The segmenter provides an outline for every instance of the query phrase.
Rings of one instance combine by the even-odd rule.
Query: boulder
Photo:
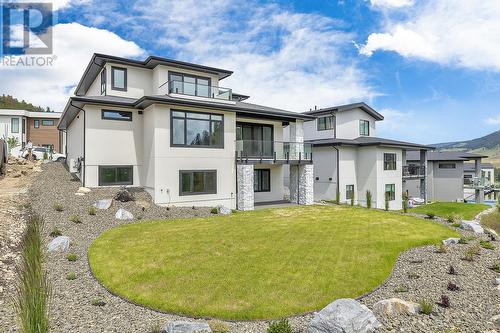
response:
[[[459,244],[458,243],[460,239],[461,238],[449,238],[447,239],[442,241],[443,244],[447,246],[455,244]]]
[[[100,209],[109,209],[112,203],[113,199],[100,199],[102,200],[98,200],[94,205],[95,208]]]
[[[382,300],[374,304],[373,309],[374,313],[378,315],[387,316],[402,314],[410,314],[412,315],[420,313],[420,308],[419,304],[405,301],[401,299],[395,298],[388,299]]]
[[[131,220],[134,218],[133,214],[122,208],[121,208],[116,212],[115,217],[116,219],[123,220]]]
[[[81,193],[86,194],[92,191],[90,190],[92,189],[90,189],[86,187],[79,187],[78,191],[77,192],[77,193]]]
[[[163,329],[164,332],[169,333],[211,333],[212,331],[210,327],[207,323],[201,322],[174,321],[167,324]]]
[[[48,244],[48,250],[49,252],[60,251],[66,251],[69,249],[70,243],[70,238],[67,236],[59,236],[55,238]]]
[[[372,332],[381,325],[372,312],[364,305],[353,299],[338,299],[327,306],[317,313],[316,313],[309,326],[308,333],[365,333]]]
[[[483,234],[484,232],[484,230],[478,222],[472,221],[464,221],[466,220],[462,221],[460,228],[464,230],[470,230],[477,234]]]
[[[495,328],[500,329],[500,314],[498,315],[496,315],[491,318],[490,321],[491,322],[494,324]]]
[[[231,209],[228,209],[230,208],[224,206],[220,206],[219,209],[219,214],[224,215],[230,215],[231,213]]]
[[[495,285],[500,285],[500,278],[495,278]]]
[[[77,196],[85,196],[85,193],[77,192],[74,194]]]

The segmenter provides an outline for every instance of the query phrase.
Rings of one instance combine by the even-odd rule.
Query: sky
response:
[[[219,84],[251,97],[248,102],[299,112],[311,109],[364,101],[383,115],[385,120],[377,123],[377,136],[419,143],[432,143],[464,140],[479,137],[500,129],[500,109],[497,105],[500,91],[500,0],[323,0],[297,1],[175,0],[123,1],[53,0],[55,23],[53,27],[54,62],[52,67],[13,67],[0,65],[0,91],[61,112],[94,52],[139,59],[154,55],[233,70],[234,74]]]

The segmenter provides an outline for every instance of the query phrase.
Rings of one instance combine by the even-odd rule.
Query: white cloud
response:
[[[399,8],[404,7],[411,6],[414,4],[414,0],[370,0],[371,5],[375,7],[388,8]]]
[[[383,121],[377,123],[378,130],[388,132],[392,132],[407,128],[408,124],[408,120],[414,115],[410,112],[402,112],[397,110],[385,108],[378,111],[385,117]]]
[[[53,67],[14,67],[0,66],[0,91],[42,106],[48,106],[61,111],[79,80],[93,53],[97,52],[129,57],[138,57],[144,55],[144,51],[133,42],[127,41],[115,34],[106,30],[87,27],[74,22],[69,24],[58,24],[54,26],[53,31],[54,54],[58,57],[53,63]]]
[[[404,19],[388,17],[382,32],[372,33],[368,38],[365,45],[360,48],[360,53],[369,56],[378,51],[394,51],[405,57],[420,59],[446,65],[485,70],[500,70],[500,53],[497,48],[500,43],[500,1],[496,0],[425,0],[408,9]]]
[[[490,117],[486,119],[486,123],[490,125],[500,125],[500,114],[492,117]]]

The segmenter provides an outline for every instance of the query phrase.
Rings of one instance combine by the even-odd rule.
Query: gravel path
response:
[[[72,242],[70,251],[78,255],[77,262],[68,262],[65,253],[52,253],[48,255],[47,266],[53,289],[51,311],[53,332],[150,332],[155,325],[163,325],[171,320],[187,319],[179,316],[159,313],[127,302],[111,294],[92,277],[87,260],[87,250],[92,241],[102,232],[123,223],[133,223],[138,221],[117,221],[114,217],[116,210],[121,207],[144,219],[157,218],[173,218],[211,215],[208,208],[173,208],[169,210],[150,204],[150,198],[145,192],[136,191],[136,202],[123,203],[115,202],[109,210],[99,210],[96,216],[88,216],[88,208],[98,199],[111,198],[117,189],[96,189],[82,197],[74,195],[79,185],[59,163],[52,163],[44,166],[44,171],[38,176],[29,193],[34,211],[40,213],[46,220],[46,242],[50,241],[49,233],[56,226],[65,235],[70,237]],[[487,268],[500,259],[500,242],[495,242],[495,250],[482,250],[472,263],[462,260],[464,251],[473,244],[472,240],[468,245],[453,245],[447,253],[435,253],[435,248],[431,246],[414,249],[403,253],[398,260],[392,277],[379,289],[361,300],[370,307],[378,300],[393,297],[416,301],[426,298],[436,303],[442,294],[450,296],[451,308],[445,309],[436,307],[434,315],[404,316],[380,319],[384,326],[379,332],[441,332],[456,327],[462,332],[483,332],[494,327],[486,321],[500,312],[500,306],[493,282],[496,273]],[[265,332],[269,323],[264,321],[228,323],[232,332]],[[305,332],[308,323],[312,318],[312,314],[289,318],[295,332]],[[449,280],[455,283],[462,289],[456,292],[450,292],[445,289]],[[79,225],[68,220],[76,213],[83,219]],[[459,275],[447,275],[448,266],[453,264]],[[61,203],[65,211],[57,212],[52,208],[55,202]],[[95,306],[91,304],[94,299],[106,302],[105,306]],[[399,293],[394,290],[403,284],[409,291]],[[67,280],[66,275],[72,272],[76,273],[76,280]],[[9,332],[17,332],[12,328]]]

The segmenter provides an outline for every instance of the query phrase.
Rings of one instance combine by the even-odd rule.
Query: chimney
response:
[[[314,109],[317,110],[317,106],[315,105]]]

